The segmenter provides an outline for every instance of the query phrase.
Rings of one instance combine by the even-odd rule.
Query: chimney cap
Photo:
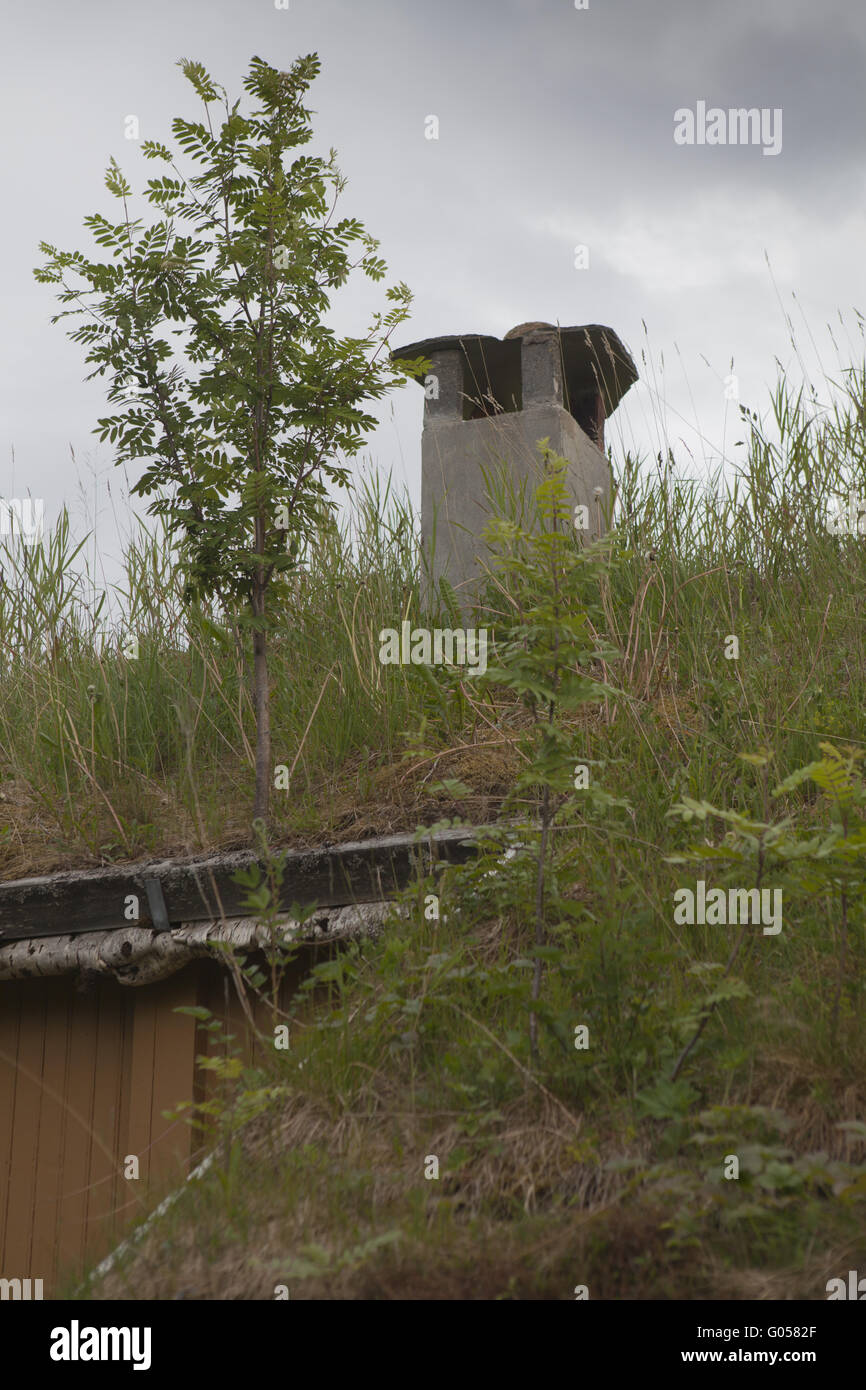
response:
[[[503,341],[510,340],[523,337],[536,332],[556,332],[556,326],[545,322],[536,321],[519,324],[504,335]]]
[[[536,334],[556,334],[559,338],[568,390],[572,397],[594,391],[601,393],[606,416],[612,414],[625,394],[639,377],[631,356],[615,331],[606,326],[595,324],[566,327],[559,327],[538,321],[531,321],[516,326],[500,339],[487,335],[473,334],[451,335],[423,340],[392,351],[391,359],[430,358],[444,351],[458,351],[467,357],[490,351],[495,356],[502,353],[504,343],[509,345],[504,351],[520,351],[519,339]],[[419,371],[414,377],[423,385],[425,373]]]

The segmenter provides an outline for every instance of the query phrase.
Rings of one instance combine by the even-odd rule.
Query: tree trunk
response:
[[[256,748],[255,771],[256,775],[253,819],[259,818],[268,824],[271,765],[271,748],[267,634],[264,628],[255,627],[253,634],[254,666],[254,700],[256,719]],[[265,595],[263,575],[260,570],[257,576],[253,605],[255,616],[260,619],[264,619],[265,605]]]
[[[536,891],[535,943],[538,948],[545,944],[544,918],[544,879],[549,829],[551,819],[550,808],[550,788],[546,784],[543,789],[541,838],[539,849]],[[538,1045],[538,1014],[533,1010],[530,1014],[530,1050],[532,1063],[537,1067],[539,1062]],[[538,956],[535,961],[531,992],[532,1003],[536,1003],[540,997],[543,962]]]

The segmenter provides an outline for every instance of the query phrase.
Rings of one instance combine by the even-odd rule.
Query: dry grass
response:
[[[451,1153],[459,1140],[459,1129],[445,1116],[404,1115],[393,1108],[396,1097],[381,1097],[375,1114],[331,1113],[314,1100],[299,1095],[280,1113],[254,1125],[246,1137],[238,1187],[243,1197],[228,1215],[204,1183],[186,1193],[181,1210],[165,1219],[143,1242],[130,1262],[106,1276],[90,1293],[93,1298],[271,1300],[277,1284],[287,1284],[291,1299],[571,1300],[575,1284],[586,1284],[592,1299],[807,1299],[821,1297],[826,1280],[862,1258],[862,1238],[837,1239],[796,1266],[767,1269],[724,1261],[710,1244],[672,1248],[668,1227],[677,1195],[630,1189],[624,1174],[602,1170],[607,1157],[623,1157],[612,1134],[605,1143],[587,1143],[566,1124],[555,1105],[527,1097],[508,1105],[498,1137],[500,1150],[472,1164],[468,1173],[425,1183],[421,1175],[425,1155]],[[391,1230],[401,1238],[340,1268],[341,1257]],[[320,1273],[299,1273],[294,1261],[313,1246],[332,1264]],[[286,1171],[285,1155],[316,1154],[315,1162]],[[629,1156],[645,1163],[647,1155],[634,1145]]]

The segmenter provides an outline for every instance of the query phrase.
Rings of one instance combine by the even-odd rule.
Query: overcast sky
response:
[[[694,477],[736,452],[738,402],[724,398],[732,358],[741,402],[763,410],[778,360],[798,370],[785,316],[792,316],[808,372],[833,375],[863,352],[856,311],[865,311],[862,268],[866,236],[866,7],[861,0],[592,0],[581,10],[570,0],[295,0],[279,11],[271,0],[159,0],[122,5],[113,0],[2,0],[3,319],[0,344],[0,497],[44,497],[47,523],[66,502],[83,530],[93,522],[95,472],[100,548],[106,568],[128,506],[121,472],[90,431],[107,409],[105,380],[85,383],[84,349],[48,320],[58,308],[51,288],[33,281],[40,239],[64,249],[92,249],[81,219],[94,211],[115,215],[102,175],[114,155],[137,192],[157,171],[124,136],[126,116],[139,117],[141,138],[172,142],[171,117],[199,118],[201,107],[175,62],[183,56],[199,60],[234,99],[253,54],[283,69],[302,53],[318,52],[323,68],[310,93],[318,153],[335,146],[348,183],[340,207],[379,238],[391,281],[405,280],[415,294],[414,315],[400,342],[451,333],[503,334],[522,320],[610,324],[630,347],[641,376],[607,429],[615,453],[627,443],[653,456],[667,441]],[[781,150],[764,155],[762,145],[676,144],[675,111],[706,107],[781,109]],[[418,505],[423,392],[411,383],[379,406],[381,425],[363,456],[406,482]],[[336,294],[333,322],[340,331],[361,333],[382,290],[362,279]],[[589,249],[589,269],[575,269],[576,245]],[[425,121],[438,117],[439,139],[425,139]],[[838,357],[826,325],[835,325]]]

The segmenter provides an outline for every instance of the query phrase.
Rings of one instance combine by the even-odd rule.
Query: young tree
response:
[[[148,460],[133,494],[156,495],[147,510],[165,516],[183,568],[187,601],[213,596],[252,630],[254,697],[257,730],[254,816],[267,819],[271,770],[267,637],[270,617],[287,594],[287,579],[304,533],[330,500],[326,484],[347,485],[348,471],[337,455],[354,456],[376,419],[362,408],[406,377],[407,370],[389,360],[390,333],[408,317],[411,295],[403,282],[386,290],[389,311],[376,314],[365,338],[339,338],[321,321],[330,305],[329,293],[358,268],[375,281],[387,272],[376,242],[356,219],[333,220],[336,201],[345,184],[332,149],[328,160],[293,153],[313,137],[304,94],[321,67],[316,54],[299,58],[283,73],[254,56],[243,87],[260,106],[246,117],[199,63],[184,59],[178,64],[204,104],[204,123],[176,118],[171,125],[177,144],[201,171],[184,177],[171,150],[157,141],[143,141],[142,153],[171,170],[148,182],[146,196],[161,216],[147,225],[129,215],[130,188],[114,158],[107,167],[106,186],[123,207],[118,223],[98,214],[83,219],[97,244],[112,252],[107,264],[40,242],[48,261],[34,272],[38,281],[61,284],[58,300],[76,305],[51,319],[83,314],[86,321],[68,335],[89,348],[85,360],[97,364],[88,378],[113,372],[109,401],[122,404],[120,413],[99,420],[94,433],[118,446],[115,462]]]

